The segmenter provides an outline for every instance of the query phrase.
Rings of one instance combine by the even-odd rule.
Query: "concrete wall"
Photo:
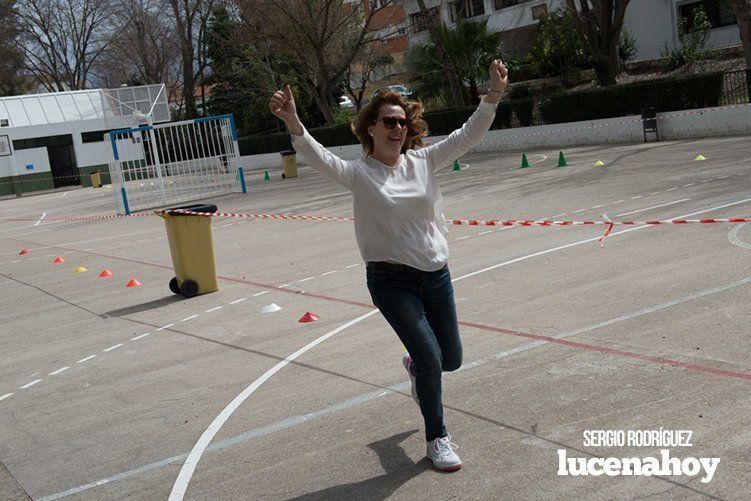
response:
[[[475,152],[512,151],[523,151],[533,149],[556,148],[596,144],[634,143],[643,141],[643,130],[639,115],[600,120],[489,131],[483,141],[470,151]],[[661,140],[667,140],[735,135],[751,135],[751,105],[744,105],[733,108],[723,109],[715,108],[658,114],[658,129]],[[273,169],[280,169],[282,164],[281,157],[278,153],[265,154],[241,157],[241,164],[246,171]],[[362,157],[362,150],[359,144],[328,148],[331,152],[343,159],[351,160]],[[447,136],[435,136],[426,139],[433,144]],[[671,116],[680,113],[685,115]],[[305,164],[298,158],[301,165]]]

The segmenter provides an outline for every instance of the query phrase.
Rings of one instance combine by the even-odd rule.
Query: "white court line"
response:
[[[491,266],[465,275],[451,280],[457,282],[463,279],[471,277],[487,271],[530,259],[531,258],[583,244],[601,240],[601,236],[595,237],[567,244],[513,259],[509,261]],[[746,203],[751,202],[751,198],[747,198],[742,200],[725,204],[678,216],[670,219],[684,219],[692,216]],[[611,233],[610,237],[653,227],[646,225],[633,227]]]
[[[360,263],[355,263],[357,264],[350,265],[345,267],[345,269],[349,269],[360,265]]]
[[[301,348],[270,369],[233,399],[212,422],[199,439],[187,457],[178,475],[169,497],[170,501],[182,500],[197,465],[204,451],[219,430],[239,406],[264,383],[280,370],[305,352],[345,329],[377,313],[380,310],[374,309],[327,333]]]
[[[323,335],[295,352],[277,364],[252,383],[227,405],[203,433],[189,454],[180,470],[169,497],[169,501],[182,501],[195,469],[204,452],[213,438],[238,407],[258,388],[285,366],[312,348],[341,331],[366,319],[380,311],[375,309]],[[599,236],[530,254],[498,264],[452,279],[453,283],[494,269],[560,250],[599,240]],[[673,219],[683,219],[691,216],[745,203],[751,202],[751,198],[737,201],[679,216]],[[648,228],[651,226],[637,226],[610,234],[614,236]]]
[[[321,276],[326,276],[337,272],[340,270],[331,270],[333,271],[326,272],[321,274]]]
[[[317,277],[315,276],[310,276],[312,277],[308,277],[300,280],[297,282],[303,282],[311,280]]]
[[[47,374],[51,376],[60,374],[61,373],[70,368],[69,366],[66,366]]]
[[[638,213],[650,210],[667,206],[675,204],[684,202],[690,200],[690,198],[685,198],[679,200],[658,205],[637,210],[624,213],[618,214],[614,217],[620,217],[624,216]]]
[[[743,242],[738,238],[737,234],[747,223],[742,224],[738,225],[731,230],[728,234],[728,238],[731,243],[742,248],[751,250],[751,244]]]
[[[150,333],[146,333],[135,337],[131,339],[129,340],[132,341],[138,340],[142,338],[150,335]]]
[[[175,325],[173,323],[160,327],[155,330],[160,331],[169,328]]]
[[[236,304],[247,300],[247,297],[244,297],[230,302],[229,304]]]
[[[123,346],[122,342],[112,346],[106,349],[102,350],[104,352],[108,352],[116,349]]]
[[[199,316],[196,314],[195,314],[188,317],[181,319],[180,322],[185,322],[193,319]]]
[[[18,388],[21,389],[26,389],[42,381],[42,379],[36,379]]]
[[[7,393],[1,396],[0,397],[0,401],[4,400],[9,397],[15,394],[13,393]]]
[[[34,226],[38,226],[44,219],[46,215],[46,212],[43,212],[41,216],[37,222],[36,222]]]
[[[98,355],[91,355],[89,356],[77,361],[76,363],[83,363],[96,357]]]
[[[222,308],[222,306],[218,306],[204,311],[207,313],[209,313],[217,310]]]

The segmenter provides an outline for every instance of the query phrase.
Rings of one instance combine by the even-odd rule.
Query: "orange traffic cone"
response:
[[[101,278],[105,277],[109,277],[113,275],[113,273],[109,270],[105,268],[105,269],[102,270],[98,276]]]
[[[306,323],[315,321],[320,319],[320,317],[319,316],[315,314],[310,312],[306,312],[298,321],[300,323]]]
[[[133,277],[131,277],[131,278],[127,284],[126,283],[126,288],[137,287],[141,286],[141,283],[138,281]]]
[[[53,263],[61,263],[65,261],[65,259],[63,257],[59,256],[53,260]]]
[[[29,253],[30,251],[27,249],[22,249],[19,253],[18,255],[24,255]]]

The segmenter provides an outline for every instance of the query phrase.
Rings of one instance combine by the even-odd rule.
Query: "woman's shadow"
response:
[[[363,481],[335,486],[299,496],[291,499],[297,501],[332,500],[342,499],[375,500],[380,500],[388,498],[402,485],[423,472],[432,468],[430,461],[426,457],[415,463],[406,454],[399,444],[405,439],[419,430],[411,430],[368,444],[368,445],[378,456],[385,473],[381,475]]]

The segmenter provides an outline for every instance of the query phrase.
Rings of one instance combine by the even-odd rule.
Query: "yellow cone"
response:
[[[707,158],[700,154],[693,160],[698,161],[702,161],[707,160],[705,159]]]
[[[75,272],[78,273],[86,272],[87,270],[86,268],[81,266],[81,267],[76,268]]]
[[[597,160],[599,161],[596,161],[594,165],[597,166],[601,166],[605,165],[603,161]]]

